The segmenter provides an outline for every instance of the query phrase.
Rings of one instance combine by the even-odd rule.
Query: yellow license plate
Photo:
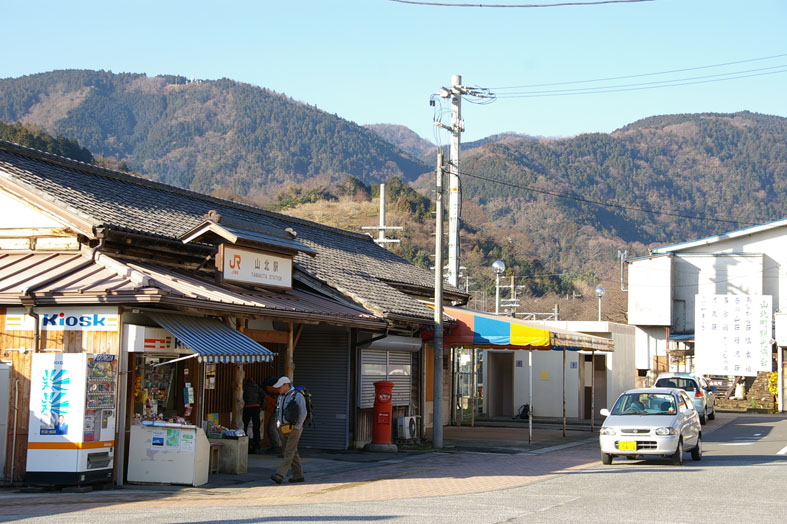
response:
[[[637,447],[637,443],[634,441],[620,441],[619,444],[619,450],[626,451],[636,451]]]

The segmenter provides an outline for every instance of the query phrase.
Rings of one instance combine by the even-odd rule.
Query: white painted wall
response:
[[[657,255],[657,256],[638,259],[629,262],[628,271],[628,318],[629,324],[638,325],[666,325],[670,323],[671,314],[672,262],[671,257],[667,255]]]
[[[672,331],[676,333],[690,333],[694,331],[694,324],[696,295],[763,295],[763,254],[689,254],[676,256],[673,261],[674,272]]]
[[[0,213],[0,229],[9,228],[57,228],[65,226],[27,203],[24,203],[6,191],[0,190],[0,209],[2,209],[2,213]]]

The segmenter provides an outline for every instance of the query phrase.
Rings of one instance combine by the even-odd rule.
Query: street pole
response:
[[[448,275],[448,281],[452,286],[458,287],[459,263],[459,217],[461,205],[461,188],[459,178],[460,152],[460,135],[463,130],[463,123],[461,119],[461,100],[464,93],[461,84],[461,75],[453,75],[450,93],[451,101],[451,121],[450,134],[451,132],[449,159],[449,202]]]
[[[434,314],[434,364],[433,397],[433,448],[438,449],[443,448],[442,405],[443,371],[443,326],[442,322],[443,306],[443,274],[442,249],[443,207],[442,198],[443,154],[439,151],[437,160],[435,205],[436,219],[435,244],[435,285]]]
[[[495,310],[495,314],[499,316],[500,298],[500,273],[496,274],[496,291]]]

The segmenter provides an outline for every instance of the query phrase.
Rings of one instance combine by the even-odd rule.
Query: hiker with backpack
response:
[[[303,429],[303,425],[307,418],[307,409],[306,396],[302,393],[302,389],[293,387],[288,377],[283,376],[275,383],[274,387],[279,388],[279,396],[277,404],[277,422],[282,440],[283,460],[271,479],[278,484],[282,484],[287,473],[292,466],[292,474],[288,482],[293,483],[303,482],[304,478],[301,461],[298,451],[298,445]]]

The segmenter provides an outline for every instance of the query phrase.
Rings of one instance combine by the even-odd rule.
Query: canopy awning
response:
[[[198,361],[206,363],[237,363],[270,362],[273,358],[274,354],[269,350],[240,332],[233,329],[216,319],[169,313],[146,311],[147,315],[162,327],[168,331],[198,355]]]
[[[456,326],[443,336],[443,344],[447,347],[456,347],[460,346],[482,348],[509,349],[591,351],[605,351],[610,352],[614,350],[614,344],[612,340],[600,337],[544,325],[511,317],[494,315],[473,310],[450,307],[444,307],[444,313],[456,319]]]

